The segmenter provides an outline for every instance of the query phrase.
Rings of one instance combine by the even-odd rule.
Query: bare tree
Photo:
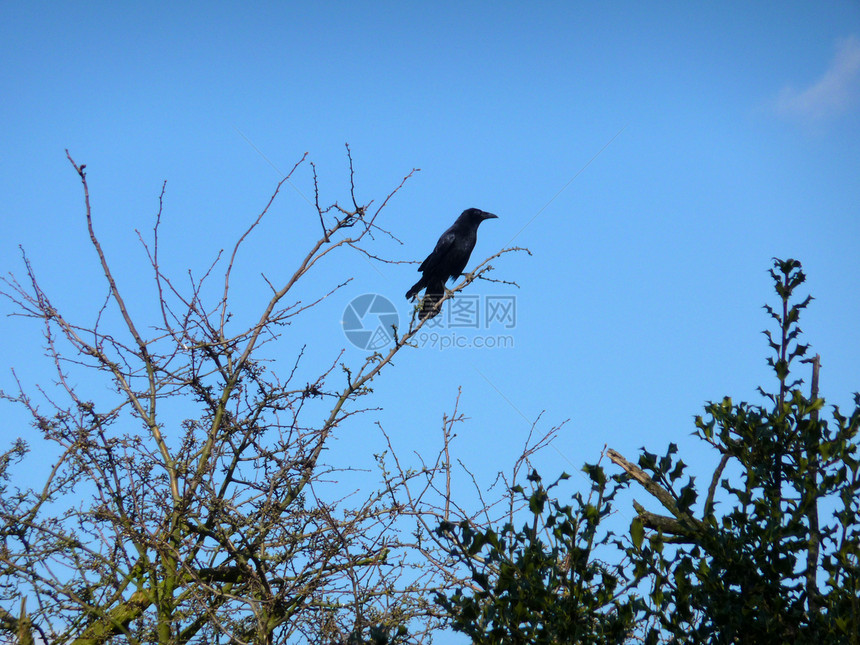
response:
[[[350,205],[321,207],[315,170],[314,186],[321,233],[285,282],[274,285],[255,322],[239,329],[231,316],[231,279],[240,246],[260,223],[304,157],[284,179],[230,252],[185,288],[163,272],[158,253],[164,188],[150,241],[141,236],[157,290],[157,327],[143,326],[134,316],[95,230],[85,167],[68,157],[82,183],[88,232],[106,282],[108,297],[92,323],[77,323],[53,305],[24,254],[25,280],[5,277],[2,293],[14,303],[16,314],[39,320],[59,388],[28,392],[22,384],[2,398],[26,407],[36,431],[28,440],[18,439],[0,458],[0,584],[8,601],[0,602],[0,631],[25,642],[77,643],[188,643],[357,642],[408,639],[424,642],[440,619],[431,597],[438,588],[464,581],[432,533],[439,520],[481,519],[494,505],[468,512],[451,498],[450,422],[444,421],[440,454],[417,469],[402,465],[392,451],[379,458],[379,489],[331,500],[321,485],[338,477],[337,469],[323,460],[325,446],[349,418],[363,411],[370,384],[410,342],[423,324],[414,316],[405,330],[395,330],[391,348],[348,366],[341,352],[310,381],[298,377],[302,351],[289,366],[272,364],[260,358],[260,348],[280,338],[289,323],[343,285],[320,291],[312,302],[299,301],[294,290],[328,256],[355,251],[382,262],[372,250],[373,234],[386,232],[380,225],[382,211],[412,173],[377,207],[357,203],[350,156]],[[19,487],[12,484],[15,469],[26,467],[32,446],[53,446],[60,454],[41,487]],[[116,395],[90,401],[70,372],[109,386]],[[446,295],[446,299],[491,270],[490,261],[514,249],[504,249],[483,262]],[[214,281],[220,282],[214,302],[206,299]]]

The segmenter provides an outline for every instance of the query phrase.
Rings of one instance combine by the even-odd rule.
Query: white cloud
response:
[[[860,96],[860,39],[853,35],[837,42],[836,53],[831,63],[823,76],[810,86],[800,90],[790,86],[783,88],[776,100],[775,106],[777,113],[784,117],[818,121],[836,116],[850,109]]]

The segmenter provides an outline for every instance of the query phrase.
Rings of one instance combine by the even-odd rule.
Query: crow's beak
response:
[[[482,219],[498,218],[498,216],[494,214],[487,212],[483,212]]]

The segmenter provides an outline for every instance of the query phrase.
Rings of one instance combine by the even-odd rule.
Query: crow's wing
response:
[[[417,270],[426,274],[431,275],[435,274],[444,264],[449,253],[455,245],[456,237],[455,230],[449,229],[440,237],[434,249],[422,263]]]

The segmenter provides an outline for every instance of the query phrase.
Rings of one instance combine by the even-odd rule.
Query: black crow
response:
[[[496,215],[474,208],[469,208],[460,215],[451,227],[442,234],[434,249],[418,268],[423,274],[422,278],[407,291],[406,298],[412,300],[422,289],[426,289],[421,308],[420,317],[422,319],[435,316],[439,311],[433,312],[434,305],[444,296],[445,282],[450,278],[457,279],[464,270],[476,243],[478,225],[486,219],[498,217]]]

